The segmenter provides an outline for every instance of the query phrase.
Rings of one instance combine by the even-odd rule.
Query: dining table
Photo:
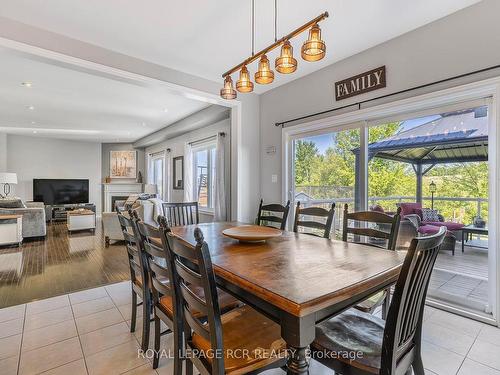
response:
[[[193,225],[172,227],[172,234],[195,247],[194,229],[200,228],[208,245],[218,286],[279,324],[281,328],[281,335],[290,350],[287,365],[287,374],[308,374],[309,364],[308,348],[315,338],[315,328],[316,324],[349,308],[396,282],[406,253],[380,249],[365,245],[321,238],[310,235],[284,231],[280,236],[260,242],[243,242],[227,237],[222,233],[224,229],[247,224],[239,222],[213,222]]]

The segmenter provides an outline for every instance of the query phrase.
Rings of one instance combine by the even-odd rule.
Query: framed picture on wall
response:
[[[173,158],[173,189],[176,190],[183,190],[184,188],[184,183],[183,178],[184,172],[183,167],[184,160],[183,156],[180,156]]]
[[[137,176],[137,151],[132,151],[110,151],[110,178],[118,178],[135,179]]]

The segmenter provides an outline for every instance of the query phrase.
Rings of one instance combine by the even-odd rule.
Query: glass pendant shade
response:
[[[275,60],[275,67],[277,71],[283,74],[287,74],[295,72],[297,68],[297,60],[293,56],[293,48],[289,41],[285,41],[281,49],[281,53],[279,57]]]
[[[310,28],[308,40],[304,42],[301,51],[301,55],[304,60],[309,61],[316,61],[320,60],[325,56],[326,50],[326,45],[321,39],[321,30],[317,24],[315,24]]]
[[[220,91],[220,96],[224,99],[226,99],[231,100],[236,98],[237,94],[236,90],[234,90],[233,86],[233,82],[230,75],[228,75],[227,77],[226,75],[224,82],[224,86]]]
[[[255,74],[255,81],[260,84],[269,84],[273,82],[274,78],[274,73],[271,69],[270,66],[269,61],[266,55],[263,55],[259,63],[258,70]]]
[[[253,91],[253,84],[251,80],[250,79],[250,75],[248,69],[244,65],[241,69],[239,78],[236,84],[236,90],[242,93],[248,93]]]

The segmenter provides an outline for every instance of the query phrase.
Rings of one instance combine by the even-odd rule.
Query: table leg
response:
[[[289,349],[289,356],[287,364],[287,375],[304,375],[309,374],[309,346],[313,341],[315,337],[315,316],[311,315],[303,317],[299,317],[288,315],[283,317],[281,323],[281,335],[286,342]]]
[[[299,348],[289,347],[290,355],[288,359],[287,366],[287,375],[298,375],[309,374],[309,347],[305,347]]]

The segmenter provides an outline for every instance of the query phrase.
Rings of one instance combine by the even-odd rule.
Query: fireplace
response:
[[[143,192],[143,184],[139,183],[104,183],[104,212],[115,212],[114,203],[118,200],[126,200],[130,195],[135,194],[139,194]]]

